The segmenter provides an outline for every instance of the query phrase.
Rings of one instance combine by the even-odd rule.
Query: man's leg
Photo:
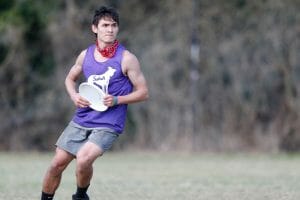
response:
[[[99,146],[91,142],[86,142],[88,143],[84,144],[77,154],[76,159],[76,172],[77,186],[77,190],[76,194],[73,195],[73,199],[80,199],[80,198],[84,199],[84,198],[88,199],[86,192],[90,183],[93,173],[93,163],[96,159],[98,157],[102,155],[103,153]]]
[[[68,165],[74,158],[75,157],[71,154],[57,147],[55,155],[48,170],[47,171],[43,181],[42,196],[42,200],[44,196],[51,195],[53,196],[60,183],[61,177],[64,170]]]

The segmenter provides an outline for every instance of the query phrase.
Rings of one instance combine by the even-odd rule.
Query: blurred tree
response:
[[[170,150],[175,149],[227,151],[244,150],[261,150],[276,151],[281,150],[296,151],[300,148],[299,94],[300,70],[299,59],[300,45],[299,40],[300,2],[296,0],[256,0],[252,1],[240,0],[203,0],[199,1],[189,0],[144,1],[133,0],[123,1],[118,0],[84,1],[75,0],[53,1],[16,0],[12,1],[0,1],[0,102],[3,107],[0,117],[3,123],[0,127],[0,149],[22,149],[27,148],[46,149],[50,148],[73,113],[74,108],[65,92],[63,81],[67,72],[74,62],[76,55],[94,41],[94,36],[90,30],[90,22],[94,9],[103,4],[116,6],[119,10],[121,17],[119,40],[131,51],[139,57],[150,88],[150,98],[148,102],[130,106],[127,129],[117,148],[126,148],[132,145],[136,147]],[[201,42],[201,51],[195,51],[199,56],[198,64],[192,63],[190,51],[192,42]]]

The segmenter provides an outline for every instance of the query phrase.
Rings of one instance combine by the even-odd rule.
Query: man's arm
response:
[[[128,51],[125,51],[123,55],[122,64],[122,69],[124,74],[127,75],[133,85],[134,89],[133,92],[127,95],[122,96],[118,96],[118,101],[117,99],[118,104],[128,104],[143,101],[147,99],[148,97],[148,89],[146,81],[144,76],[140,68],[140,65],[138,60],[135,55],[134,55]],[[113,106],[113,98],[110,94],[104,98],[104,101],[105,105],[109,106]]]
[[[87,107],[89,104],[89,102],[80,96],[76,89],[75,90],[76,82],[82,72],[82,66],[83,62],[86,52],[86,50],[83,50],[77,58],[75,63],[70,70],[67,76],[66,75],[65,83],[66,89],[70,97],[74,103],[77,107]]]
[[[146,81],[144,76],[140,68],[140,64],[138,60],[135,55],[134,55],[128,51],[125,51],[123,57],[122,66],[123,72],[126,76],[127,75],[134,87],[134,91],[131,93],[125,96],[120,96],[117,101],[121,104],[126,104],[138,102],[146,100],[148,97],[148,89]]]

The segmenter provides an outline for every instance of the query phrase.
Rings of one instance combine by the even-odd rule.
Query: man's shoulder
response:
[[[128,61],[137,60],[137,57],[133,53],[126,49],[123,51],[123,61]]]
[[[79,55],[79,57],[83,57],[84,58],[86,54],[87,50],[88,49],[85,49],[81,51]]]
[[[87,50],[88,49],[85,49],[81,51],[77,58],[77,62],[81,64],[83,63]]]
[[[85,56],[85,54],[89,51],[90,51],[94,50],[95,46],[95,44],[89,44],[91,45],[87,46],[88,47],[82,50],[81,51],[79,55],[81,55]]]
[[[127,73],[128,70],[133,69],[137,69],[135,68],[139,67],[139,62],[137,58],[134,54],[127,50],[126,49],[123,53],[122,65],[123,71]]]

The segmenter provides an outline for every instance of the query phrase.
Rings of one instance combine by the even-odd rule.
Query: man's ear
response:
[[[92,28],[93,33],[97,34],[97,28],[94,24],[91,26],[91,30]]]

